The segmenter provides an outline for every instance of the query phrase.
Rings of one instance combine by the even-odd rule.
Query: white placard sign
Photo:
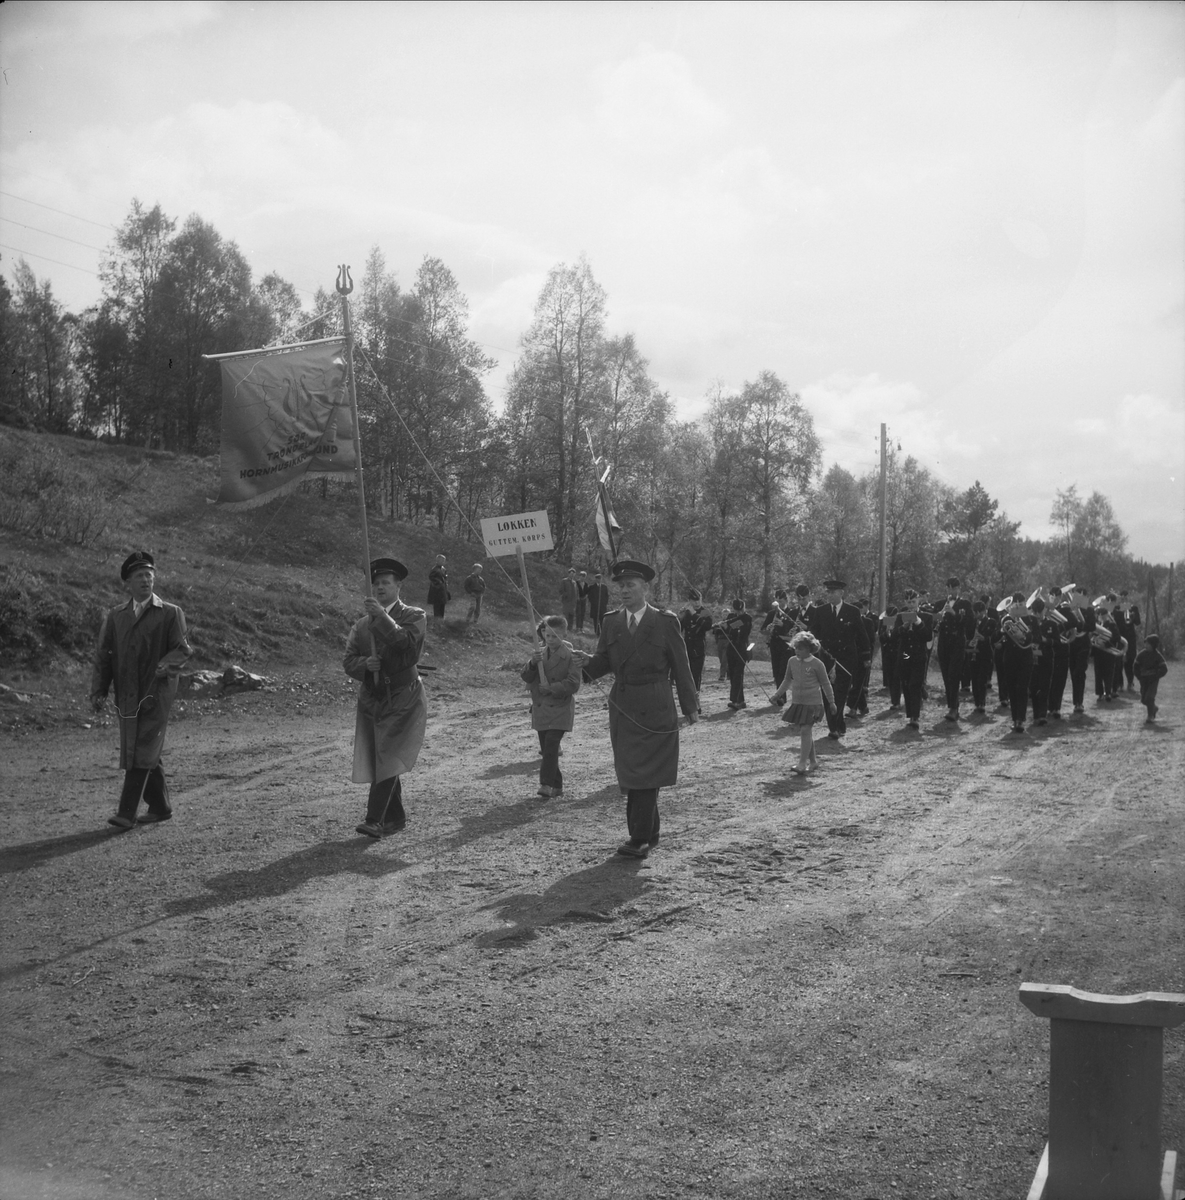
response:
[[[492,557],[516,553],[519,547],[524,552],[546,551],[554,548],[547,511],[543,510],[481,519],[482,536],[488,554]]]

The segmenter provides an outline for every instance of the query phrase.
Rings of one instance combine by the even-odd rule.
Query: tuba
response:
[[[1019,618],[1011,615],[1006,615],[1001,622],[1001,632],[1010,638],[1019,649],[1032,649],[1031,631],[1026,623]]]

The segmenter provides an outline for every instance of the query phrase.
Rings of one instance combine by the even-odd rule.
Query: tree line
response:
[[[702,419],[680,420],[632,335],[609,331],[607,296],[584,259],[550,269],[498,407],[491,401],[484,381],[495,362],[469,334],[468,301],[443,261],[426,255],[409,287],[402,287],[376,246],[351,298],[368,499],[376,513],[472,539],[479,516],[540,509],[549,511],[558,560],[591,568],[608,562],[595,533],[596,483],[607,467],[623,555],[646,558],[659,569],[658,594],[670,598],[695,585],[712,598],[742,595],[765,604],[776,586],[837,576],[847,580],[852,594],[876,595],[880,477],[826,465],[810,412],[777,374],[764,369],[738,387],[713,384]],[[339,298],[320,288],[306,311],[294,286],[273,272],[256,281],[240,249],[195,214],[181,222],[135,200],[100,264],[101,300],[80,314],[68,313],[22,259],[15,264],[12,286],[0,278],[0,421],[205,456],[217,452],[221,402],[219,372],[202,355],[341,334]],[[993,596],[1042,583],[1079,582],[1091,590],[1124,585],[1143,591],[1150,574],[1162,588],[1167,570],[1132,560],[1108,499],[1097,492],[1081,498],[1075,486],[1057,494],[1050,516],[1057,535],[1045,542],[1028,540],[979,481],[960,492],[896,448],[887,463],[886,561],[889,598],[955,574]],[[354,485],[324,477],[315,486],[326,496]]]

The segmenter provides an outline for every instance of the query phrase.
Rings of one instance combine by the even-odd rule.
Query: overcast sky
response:
[[[426,253],[445,260],[471,301],[472,332],[500,361],[487,386],[496,403],[548,268],[584,254],[608,294],[610,331],[634,333],[654,375],[690,418],[715,379],[733,388],[771,368],[804,397],[831,461],[860,473],[875,465],[880,421],[907,452],[960,490],[978,478],[1029,536],[1045,537],[1056,488],[1107,494],[1136,554],[1161,562],[1185,556],[1185,12],[1181,3],[709,4],[63,4],[13,0],[0,6],[0,253],[9,280],[16,248],[74,312],[98,298],[98,256],[136,197],[180,219],[195,211],[241,247],[258,277],[274,269],[305,292],[333,285],[337,262],[361,266],[376,243],[405,286]]]

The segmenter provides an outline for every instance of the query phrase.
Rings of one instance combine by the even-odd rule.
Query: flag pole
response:
[[[613,541],[612,524],[610,517],[605,481],[608,476],[609,470],[608,466],[598,481],[598,499],[600,504],[610,551],[611,560],[610,565],[617,561],[617,551]],[[599,468],[601,460],[596,454],[590,431],[586,429],[586,433],[591,457],[595,468]]]
[[[350,311],[347,297],[354,290],[349,266],[343,264],[339,268],[335,289],[341,298],[346,350],[347,384],[351,415],[354,429],[355,451],[355,480],[358,493],[362,547],[362,560],[366,597],[374,596],[370,568],[370,554],[361,449],[361,432],[357,402],[353,361],[353,343]],[[377,653],[372,632],[370,640],[372,658]],[[379,674],[376,670],[372,675],[376,688],[379,680]]]

